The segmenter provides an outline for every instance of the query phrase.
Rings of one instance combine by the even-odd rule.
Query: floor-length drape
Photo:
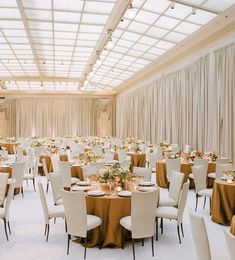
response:
[[[182,148],[187,144],[191,144],[194,148],[205,151],[214,150],[218,151],[221,155],[228,156],[235,161],[235,136],[234,138],[235,127],[235,44],[231,44],[227,46],[212,52],[205,56],[179,70],[163,76],[146,86],[141,87],[129,92],[124,92],[117,96],[116,103],[116,130],[117,136],[123,138],[131,136],[156,143],[165,140],[172,143],[178,143]]]

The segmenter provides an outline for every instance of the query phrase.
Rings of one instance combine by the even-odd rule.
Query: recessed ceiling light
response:
[[[135,17],[136,13],[135,9],[133,7],[132,3],[131,3],[128,9],[126,15],[127,13],[127,17],[130,19],[133,19]]]

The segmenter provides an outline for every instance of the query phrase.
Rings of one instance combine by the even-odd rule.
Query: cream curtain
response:
[[[186,144],[190,144],[196,148],[204,151],[215,150],[219,152],[223,155],[232,158],[235,162],[235,139],[234,135],[235,117],[235,44],[230,45],[215,51],[199,59],[195,62],[177,71],[168,74],[156,80],[150,84],[129,92],[124,92],[117,96],[116,103],[116,126],[117,136],[123,138],[131,136],[155,143],[165,140],[172,143],[178,143],[183,148]]]
[[[90,98],[68,98],[48,98],[22,99],[16,100],[16,136],[19,137],[38,136],[45,137],[43,136],[52,137],[68,135],[72,136],[85,135],[96,135],[96,99]]]

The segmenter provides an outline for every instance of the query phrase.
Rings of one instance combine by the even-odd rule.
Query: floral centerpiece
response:
[[[191,158],[202,159],[204,158],[204,153],[201,151],[195,151],[195,150],[191,152],[190,155]]]
[[[168,158],[171,159],[175,159],[180,157],[180,153],[176,152],[178,153],[172,152],[171,151],[168,155]]]
[[[215,151],[211,151],[205,154],[207,158],[208,158],[212,161],[216,161],[217,157],[218,159],[218,155]]]
[[[120,147],[121,150],[128,150],[128,146],[126,144],[122,144]]]
[[[16,141],[16,137],[12,136],[14,137],[9,137],[5,139],[5,142],[8,143],[15,143]]]
[[[169,147],[169,143],[165,142],[167,141],[164,141],[160,142],[159,146],[163,148],[163,149],[167,149]]]
[[[101,179],[101,180],[108,181],[106,180],[111,180],[113,181],[121,184],[122,188],[125,188],[126,183],[136,176],[135,175],[135,174],[131,172],[130,171],[127,166],[119,163],[116,163],[108,167],[106,165],[106,167],[99,170],[99,175]]]
[[[79,159],[84,161],[87,162],[96,161],[99,157],[95,155],[93,151],[87,151],[79,155]]]
[[[189,161],[191,157],[190,156],[190,152],[181,152],[181,157],[184,163],[185,161],[186,163],[189,162]]]
[[[136,153],[141,152],[141,148],[137,145],[132,148],[134,152],[135,150]]]

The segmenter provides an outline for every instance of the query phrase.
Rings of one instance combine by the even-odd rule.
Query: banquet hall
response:
[[[66,259],[113,260],[130,259],[235,260],[235,43],[235,0],[26,0],[0,0],[0,255],[0,259],[14,259],[55,260]]]

